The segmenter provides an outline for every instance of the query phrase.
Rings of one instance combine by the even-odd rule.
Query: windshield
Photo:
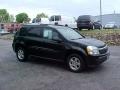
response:
[[[76,31],[70,28],[64,27],[60,27],[62,28],[58,28],[58,30],[66,39],[70,40],[74,40],[83,38],[83,36],[81,35],[79,35],[81,34]]]

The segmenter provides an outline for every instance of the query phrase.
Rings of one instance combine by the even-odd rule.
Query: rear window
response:
[[[54,21],[54,16],[51,16],[49,20],[50,21]]]
[[[30,30],[28,32],[28,36],[37,37],[41,37],[41,34],[42,30],[41,32],[42,28],[38,27],[34,27],[36,28],[30,28]]]
[[[4,24],[1,24],[1,29],[4,29]]]
[[[61,20],[61,16],[55,16],[55,21],[60,21]]]
[[[89,20],[90,22],[91,18],[90,16],[79,16],[78,21],[85,20]]]
[[[57,16],[51,16],[49,20],[52,21],[60,21],[61,20],[61,16],[59,15]]]

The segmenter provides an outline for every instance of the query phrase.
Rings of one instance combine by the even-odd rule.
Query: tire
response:
[[[23,47],[18,47],[16,53],[18,60],[18,61],[23,62],[27,61],[28,57],[27,53]]]
[[[101,30],[103,28],[100,26],[99,30]]]
[[[77,29],[80,31],[83,29],[79,28]]]
[[[58,22],[55,22],[55,25],[58,25]]]
[[[69,70],[73,72],[78,73],[84,70],[85,68],[85,64],[82,58],[82,57],[77,54],[72,54],[68,56],[67,61],[67,65]]]
[[[87,29],[90,30],[90,28]]]
[[[67,23],[66,25],[65,23],[65,27],[68,27]]]

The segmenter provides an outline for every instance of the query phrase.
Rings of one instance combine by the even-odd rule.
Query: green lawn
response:
[[[120,45],[120,29],[113,30],[109,29],[111,30],[81,30],[80,33],[85,36],[98,39],[103,41],[109,45]]]

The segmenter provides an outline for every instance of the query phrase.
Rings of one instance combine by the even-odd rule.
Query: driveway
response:
[[[69,71],[66,69],[64,64],[62,63],[46,61],[47,60],[42,60],[34,58],[30,58],[30,59],[28,62],[24,63],[18,62],[16,58],[15,54],[12,49],[11,45],[12,41],[10,41],[0,40],[0,90],[120,90],[120,47],[114,47],[116,46],[110,47],[110,49],[111,55],[109,60],[104,63],[98,67],[96,68],[87,70],[81,73],[73,73]]]

